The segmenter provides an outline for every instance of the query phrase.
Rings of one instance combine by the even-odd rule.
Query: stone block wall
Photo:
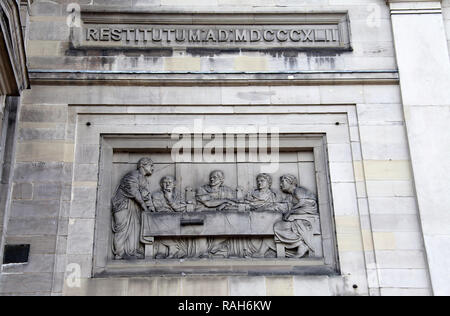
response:
[[[13,193],[6,242],[31,244],[31,255],[29,265],[3,266],[0,283],[0,294],[93,295],[131,295],[138,294],[161,295],[312,295],[431,295],[432,291],[420,224],[400,90],[395,78],[389,75],[387,82],[365,82],[357,75],[351,74],[352,84],[341,80],[351,71],[368,73],[375,78],[381,72],[396,73],[396,63],[389,11],[384,0],[359,1],[333,0],[259,0],[245,1],[246,6],[235,0],[134,0],[106,1],[96,0],[74,1],[85,5],[100,6],[107,4],[122,9],[144,7],[167,9],[212,11],[277,10],[349,11],[352,34],[352,52],[326,53],[299,52],[281,55],[259,52],[243,52],[196,56],[174,51],[170,56],[151,56],[103,50],[88,52],[75,51],[70,47],[66,8],[69,0],[45,1],[35,0],[31,8],[27,49],[30,74],[37,78],[40,72],[51,71],[156,72],[168,74],[193,72],[199,74],[197,80],[204,80],[202,73],[214,74],[228,72],[239,73],[243,80],[250,80],[252,74],[283,73],[314,71],[332,72],[323,76],[329,82],[300,85],[265,85],[239,84],[228,86],[218,84],[177,86],[136,84],[130,81],[125,85],[74,84],[66,85],[36,83],[23,95],[13,180]],[[329,129],[327,149],[329,154],[338,248],[342,270],[340,276],[175,276],[127,278],[92,278],[92,261],[95,232],[95,194],[98,182],[99,133],[151,133],[167,125],[160,113],[199,114],[227,114],[237,116],[250,110],[265,115],[283,110],[315,115],[326,113],[346,116],[341,126]],[[81,265],[81,286],[73,288],[66,281],[73,274],[72,262]],[[325,123],[319,121],[304,128],[304,132],[323,132]],[[298,122],[290,122],[285,129],[298,130]],[[81,79],[81,75],[74,73],[71,78]],[[92,123],[92,129],[87,129],[87,121]]]
[[[345,0],[297,1],[275,0],[257,0],[244,2],[232,0],[208,1],[189,0],[169,1],[86,1],[71,1],[67,0],[47,1],[35,0],[32,5],[28,41],[28,57],[30,69],[79,70],[118,71],[187,72],[213,73],[230,72],[284,72],[307,71],[387,71],[396,69],[396,64],[389,12],[384,0],[376,0],[349,3]],[[67,24],[67,5],[72,2],[96,8],[108,4],[108,10],[144,9],[155,10],[199,11],[220,12],[250,12],[254,10],[270,12],[308,11],[312,10],[328,12],[348,10],[351,23],[353,53],[332,52],[324,53],[302,52],[277,53],[273,52],[210,53],[190,54],[181,50],[163,54],[127,52],[108,52],[104,50],[81,51],[70,48],[70,29]]]
[[[84,191],[94,194],[97,184],[99,139],[93,131],[98,129],[112,133],[122,133],[149,130],[143,115],[152,116],[151,112],[165,112],[164,107],[174,104],[182,105],[176,110],[187,113],[209,111],[214,113],[215,107],[197,105],[203,103],[219,105],[222,113],[227,105],[237,115],[249,102],[242,93],[254,94],[270,91],[260,105],[253,105],[253,111],[274,111],[281,106],[292,107],[291,87],[196,87],[136,87],[131,95],[129,87],[89,87],[89,93],[83,92],[86,87],[35,86],[24,95],[21,116],[17,157],[14,178],[14,200],[8,232],[8,242],[32,243],[32,257],[30,263],[18,274],[3,275],[2,293],[55,294],[91,294],[112,293],[133,294],[144,286],[146,293],[166,293],[166,281],[174,286],[169,293],[186,294],[198,283],[214,284],[214,293],[225,294],[243,293],[261,282],[261,295],[282,292],[298,294],[304,283],[309,285],[311,290],[330,295],[377,294],[431,294],[411,171],[408,149],[398,87],[389,85],[326,86],[298,86],[295,100],[303,112],[342,111],[349,107],[348,123],[342,131],[348,130],[351,146],[339,143],[340,132],[329,133],[330,176],[333,180],[333,194],[336,216],[336,225],[341,264],[344,268],[344,278],[324,277],[239,278],[233,277],[179,277],[132,279],[91,279],[95,216],[95,200],[85,197],[88,204],[79,203]],[[71,262],[81,264],[82,288],[71,288],[63,285],[64,274],[70,277],[71,271],[66,269]],[[355,270],[355,263],[362,254],[366,263]],[[355,283],[367,285],[354,292],[350,287]],[[142,117],[129,121],[133,113],[140,113]],[[68,104],[86,104],[90,107],[73,107]],[[86,126],[87,121],[92,122],[94,130]],[[158,122],[158,115],[154,114],[151,121]],[[330,106],[331,100],[342,106]],[[157,125],[152,124],[151,130],[157,130]],[[37,281],[27,283],[24,278]]]
[[[73,154],[73,140],[66,134],[67,116],[67,106],[28,104],[24,104],[21,111],[15,164],[14,169],[12,198],[6,243],[11,244],[31,244],[30,263],[25,265],[3,267],[1,292],[12,294],[50,294],[55,285],[61,283],[62,276],[55,273],[59,246],[65,244],[67,224],[67,218],[64,214],[68,209],[71,196],[70,188],[71,182],[71,162]]]

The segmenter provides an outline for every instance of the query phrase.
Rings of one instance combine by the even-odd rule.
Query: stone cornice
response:
[[[31,84],[36,85],[85,85],[134,86],[236,86],[259,85],[285,86],[294,85],[344,85],[377,84],[398,84],[399,78],[397,70],[373,71],[312,71],[281,73],[259,72],[261,73],[180,73],[112,72],[53,70],[30,70]]]
[[[391,14],[395,15],[404,14],[442,14],[442,0],[386,0],[386,1],[390,8]]]

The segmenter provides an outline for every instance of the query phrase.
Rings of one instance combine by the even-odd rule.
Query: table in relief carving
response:
[[[213,237],[217,236],[226,237],[242,237],[247,236],[270,237],[274,236],[274,224],[282,220],[282,215],[280,212],[268,211],[225,211],[221,212],[215,211],[207,211],[203,212],[195,212],[179,213],[169,212],[153,213],[147,212],[142,214],[141,242],[145,245],[146,259],[154,254],[153,248],[155,237]],[[315,239],[315,243],[320,243],[320,230],[319,217],[315,215],[292,215],[296,218],[310,222],[314,231]],[[284,257],[284,249],[277,248],[277,257]]]

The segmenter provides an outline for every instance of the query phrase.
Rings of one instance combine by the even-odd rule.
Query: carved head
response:
[[[271,176],[269,174],[263,173],[261,174],[259,174],[256,179],[258,189],[261,190],[266,189],[270,189],[273,181]]]
[[[220,170],[216,170],[211,172],[209,177],[210,183],[211,186],[215,186],[222,185],[224,182],[224,172]]]
[[[283,175],[280,179],[280,187],[283,192],[291,192],[293,188],[297,187],[298,183],[298,181],[296,177],[292,175],[288,174],[287,175]]]
[[[141,171],[145,176],[151,176],[153,173],[154,169],[154,165],[153,161],[149,158],[148,157],[144,157],[139,160],[137,164],[137,169]]]
[[[166,192],[173,192],[175,188],[176,184],[176,181],[174,177],[170,176],[164,176],[160,181],[160,185],[163,191]]]

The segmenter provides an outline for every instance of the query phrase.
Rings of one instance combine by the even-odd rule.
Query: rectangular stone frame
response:
[[[260,27],[273,25],[324,26],[336,25],[340,40],[336,45],[318,45],[310,47],[301,47],[294,45],[282,47],[267,43],[233,47],[231,49],[243,49],[258,50],[287,48],[301,50],[320,49],[344,51],[352,50],[349,16],[347,11],[319,12],[290,11],[270,12],[218,12],[214,13],[190,12],[168,12],[164,10],[154,10],[148,11],[140,9],[136,11],[129,11],[123,10],[119,12],[116,8],[107,7],[93,8],[89,6],[81,6],[81,13],[82,27],[74,29],[71,40],[74,47],[84,49],[104,47],[104,42],[100,41],[94,45],[89,45],[89,41],[83,40],[84,31],[90,26],[101,27],[108,27],[112,25],[128,26],[132,29],[141,26],[150,26],[154,25],[165,26],[191,26],[208,27],[221,26]],[[202,46],[192,46],[197,49],[208,48],[223,50],[230,50],[229,44],[211,45],[202,42]],[[171,48],[193,47],[189,45],[177,45],[175,42]],[[117,45],[112,45],[117,48],[126,49],[119,41]],[[149,49],[149,47],[129,46],[134,49]],[[157,45],[150,48],[163,49]]]
[[[95,232],[93,268],[93,277],[147,275],[200,274],[226,275],[233,274],[256,275],[335,275],[339,274],[338,256],[330,182],[325,134],[280,134],[280,152],[289,151],[313,150],[321,226],[324,259],[309,258],[301,259],[219,259],[209,260],[201,259],[179,260],[154,260],[114,261],[110,250],[112,241],[111,218],[112,176],[111,171],[114,151],[126,151],[147,153],[168,151],[176,141],[171,139],[170,135],[160,134],[134,136],[122,135],[101,135],[101,140]]]

